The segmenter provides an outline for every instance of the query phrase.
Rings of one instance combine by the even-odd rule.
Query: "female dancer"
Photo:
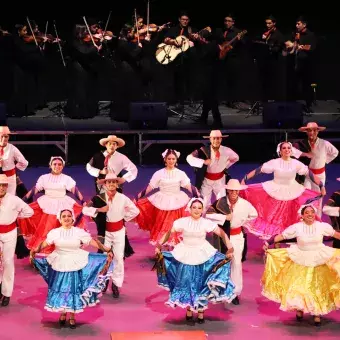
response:
[[[315,220],[317,209],[310,205],[304,205],[300,211],[302,221],[290,226],[280,234],[273,237],[270,241],[265,243],[264,248],[267,254],[266,267],[261,281],[263,287],[262,294],[271,300],[280,303],[280,309],[284,311],[296,311],[296,319],[301,321],[304,313],[309,313],[314,316],[314,324],[319,327],[321,323],[320,316],[340,308],[340,250],[323,245],[323,236],[329,236],[340,240],[340,233],[336,231],[327,223],[319,222]],[[266,250],[270,244],[293,238],[297,238],[297,243],[287,248]]]
[[[60,226],[57,216],[58,212],[63,209],[72,209],[75,213],[77,219],[82,210],[82,206],[76,203],[76,201],[67,195],[67,191],[71,192],[83,202],[83,197],[76,186],[76,182],[69,176],[62,173],[65,163],[63,159],[58,156],[51,157],[49,165],[51,170],[51,173],[40,176],[35,186],[26,196],[27,199],[32,195],[36,194],[41,191],[45,191],[44,195],[38,198],[37,201],[30,204],[34,211],[34,215],[26,221],[20,221],[19,225],[24,236],[32,236],[27,245],[29,249],[35,249],[44,240],[49,231]],[[85,218],[82,218],[76,226],[84,228],[85,224]],[[54,247],[48,247],[44,249],[44,253],[50,253]]]
[[[236,296],[234,292],[235,285],[230,281],[231,269],[230,262],[226,258],[230,259],[233,255],[234,250],[228,237],[220,227],[215,223],[207,219],[201,217],[203,212],[203,199],[199,198],[192,198],[187,205],[191,216],[177,219],[168,233],[163,236],[155,251],[159,255],[159,259],[164,259],[164,263],[163,270],[158,270],[158,284],[165,289],[170,291],[170,295],[166,304],[172,307],[178,306],[186,309],[186,320],[192,322],[193,320],[193,312],[198,312],[198,323],[204,323],[204,311],[207,307],[209,302],[215,303],[220,302],[231,302]],[[206,234],[212,232],[221,237],[223,241],[228,249],[226,255],[219,253],[206,239]],[[167,241],[171,233],[183,232],[183,241],[176,245],[171,252],[163,251],[160,256],[161,247]]]
[[[324,184],[315,176],[309,170],[307,166],[295,159],[291,158],[292,146],[290,142],[283,142],[278,145],[277,151],[280,157],[269,161],[265,163],[260,167],[247,174],[242,181],[242,185],[248,180],[261,173],[274,174],[273,180],[268,181],[261,183],[248,185],[248,189],[241,192],[240,196],[247,200],[254,206],[258,213],[258,218],[249,222],[245,225],[250,232],[264,239],[268,239],[274,235],[281,233],[286,227],[294,223],[298,222],[297,212],[300,206],[304,204],[309,199],[316,197],[319,193],[313,191],[306,188],[295,180],[296,174],[303,175],[309,174],[311,179],[320,187],[322,195],[326,194]]]
[[[48,294],[45,309],[52,312],[62,313],[59,319],[60,325],[65,325],[68,312],[70,314],[70,328],[76,328],[75,317],[75,313],[83,312],[84,308],[88,306],[93,306],[100,302],[98,298],[105,287],[106,282],[112,273],[113,268],[112,261],[112,249],[103,246],[98,240],[92,239],[90,234],[79,228],[73,226],[75,218],[72,210],[65,209],[58,214],[58,219],[62,226],[52,230],[47,234],[47,238],[41,243],[37,249],[32,249],[30,256],[31,262],[37,269],[48,285]],[[49,256],[42,258],[35,258],[35,254],[51,244],[55,245],[55,249]],[[90,245],[108,252],[109,256],[102,254],[90,253],[82,249],[82,245]]]
[[[141,229],[150,231],[150,243],[154,245],[170,230],[175,220],[184,216],[186,206],[190,198],[185,192],[181,191],[181,187],[186,189],[190,192],[192,192],[190,181],[187,175],[176,167],[180,153],[175,150],[167,149],[162,155],[166,167],[154,173],[146,190],[138,196],[145,196],[155,189],[160,190],[146,197],[137,199],[136,204],[140,212],[136,219]],[[179,241],[179,233],[174,233],[167,242],[170,245],[176,245]]]

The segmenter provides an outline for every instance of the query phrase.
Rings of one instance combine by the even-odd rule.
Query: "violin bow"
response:
[[[107,30],[108,24],[110,20],[112,11],[110,11],[107,19],[103,33],[103,39],[105,35],[105,34]]]
[[[40,48],[37,41],[31,25],[30,21],[28,17],[26,17],[27,22],[31,31],[33,38],[35,42],[36,46]]]
[[[62,62],[64,67],[66,67],[66,65],[64,57],[62,50],[61,43],[60,45],[60,40],[58,34],[57,28],[56,27],[56,23],[54,19],[53,23],[54,29],[55,32],[58,45],[60,54],[61,56]]]
[[[137,33],[137,37],[138,45],[140,44],[139,33],[138,23],[137,18],[137,14],[136,9],[134,9],[135,19],[135,24]]]
[[[47,39],[47,34],[48,26],[49,22],[47,20],[45,27],[45,39]],[[44,41],[43,45],[43,49],[45,49],[45,47],[46,41]]]
[[[91,39],[94,46],[97,47],[98,47],[95,43],[93,36],[88,25],[87,20],[86,22],[86,18],[87,17],[83,16],[83,19],[86,26]]]
[[[150,17],[150,1],[148,0],[147,3],[147,31],[146,33],[148,37],[150,33],[149,31]]]

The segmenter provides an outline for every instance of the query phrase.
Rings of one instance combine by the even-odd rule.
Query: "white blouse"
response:
[[[324,264],[333,256],[335,249],[324,245],[323,241],[323,237],[326,236],[332,237],[336,231],[327,223],[315,221],[312,225],[306,225],[303,221],[292,225],[282,232],[283,239],[288,239],[297,238],[297,244],[293,244],[287,250],[288,254],[292,261],[298,264],[312,267]]]
[[[71,177],[64,174],[55,175],[51,174],[46,174],[41,176],[40,176],[36,184],[36,188],[38,191],[45,190],[45,194],[38,198],[37,202],[44,213],[49,214],[56,215],[60,210],[67,209],[72,209],[76,201],[70,197],[65,194],[69,191],[75,187],[76,183]]]
[[[157,208],[161,210],[175,210],[186,206],[190,199],[188,195],[185,192],[181,191],[181,187],[185,187],[190,184],[190,180],[184,171],[175,168],[172,170],[168,170],[164,167],[163,169],[156,171],[152,177],[149,184],[153,189],[159,188],[159,191],[152,195],[148,197],[148,200]]]
[[[269,161],[263,164],[261,170],[262,173],[269,174],[273,173],[274,175],[273,180],[262,183],[263,188],[267,193],[270,196],[276,199],[285,201],[286,200],[291,200],[295,199],[300,196],[305,191],[305,187],[297,182],[295,178],[296,174],[303,175],[307,175],[309,171],[308,167],[299,161],[295,159],[291,159],[286,161],[281,158],[277,158]]]
[[[80,270],[86,266],[88,262],[88,252],[80,248],[82,244],[89,245],[92,238],[90,234],[82,229],[72,226],[69,230],[61,227],[52,230],[47,234],[46,243],[49,245],[55,244],[55,250],[49,255],[46,257],[48,262],[54,270],[62,272],[67,272]]]
[[[217,251],[206,239],[206,234],[214,231],[218,226],[217,224],[207,219],[201,217],[200,219],[194,220],[191,216],[182,218],[175,221],[172,228],[173,231],[182,233],[183,240],[174,247],[172,254],[176,260],[182,263],[190,265],[198,265],[203,263],[210,259]]]

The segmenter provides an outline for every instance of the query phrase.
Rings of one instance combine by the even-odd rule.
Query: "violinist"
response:
[[[245,50],[244,52],[245,39],[241,39],[237,38],[232,44],[232,49],[228,53],[222,63],[221,67],[222,81],[226,89],[227,99],[227,105],[232,108],[237,108],[238,104],[237,103],[241,99],[240,97],[243,92],[241,87],[242,87],[243,82],[241,77],[243,72]],[[236,18],[231,12],[224,17],[224,28],[216,30],[216,38],[219,45],[226,41],[230,41],[239,35],[242,31],[237,27],[235,26]]]
[[[283,79],[284,72],[284,68],[282,56],[282,51],[284,47],[284,38],[277,26],[277,21],[275,17],[270,15],[265,18],[265,24],[266,28],[262,35],[260,40],[263,44],[258,46],[261,52],[258,57],[258,62],[260,78],[262,85],[262,100],[266,101],[271,100],[284,100],[285,99],[284,77]]]
[[[313,92],[311,84],[315,82],[314,66],[314,52],[316,48],[316,38],[314,33],[307,28],[307,22],[305,18],[299,17],[296,21],[296,29],[291,40],[285,43],[287,49],[291,51],[294,62],[294,76],[295,99],[297,100],[304,99],[306,104],[303,110],[307,113],[312,113]]]
[[[102,47],[100,41],[92,41],[91,36],[88,31],[86,25],[77,24],[74,29],[73,39],[71,40],[69,48],[70,61],[68,67],[70,81],[69,94],[66,109],[66,113],[68,117],[78,119],[86,119],[96,116],[98,108],[98,79],[99,65],[102,58],[100,54]],[[91,32],[97,31],[94,28]]]
[[[30,35],[26,24],[17,24],[15,27],[16,31],[13,35],[13,80],[14,86],[12,94],[8,104],[8,109],[10,114],[18,117],[34,115],[36,110],[45,105],[45,88],[43,80],[45,67],[45,61],[41,50],[38,44],[32,43],[32,32]]]

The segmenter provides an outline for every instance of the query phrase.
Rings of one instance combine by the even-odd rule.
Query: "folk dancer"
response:
[[[104,247],[113,247],[114,259],[114,270],[112,274],[112,290],[114,298],[118,298],[120,294],[119,289],[122,287],[124,279],[124,252],[126,228],[123,221],[132,222],[140,212],[134,204],[127,196],[117,191],[119,179],[114,173],[108,173],[105,178],[99,181],[99,184],[105,184],[106,192],[92,198],[83,209],[83,213],[88,216],[98,219],[102,224],[104,216],[100,217],[98,215],[102,213],[106,215],[105,230],[105,238]],[[107,289],[108,283],[105,290]]]
[[[33,209],[18,197],[12,194],[7,192],[9,185],[9,178],[4,174],[0,174],[0,243],[1,249],[0,260],[2,268],[0,279],[0,299],[2,298],[1,306],[8,306],[13,291],[15,271],[14,262],[14,257],[17,240],[17,227],[16,220],[19,218],[29,218],[34,214]]]
[[[239,160],[239,156],[230,148],[221,145],[222,139],[228,137],[228,135],[222,135],[221,130],[212,130],[209,136],[204,136],[204,138],[209,138],[211,145],[209,146],[204,146],[196,150],[187,156],[187,161],[191,166],[195,168],[196,176],[196,180],[195,185],[198,190],[200,190],[201,195],[204,199],[205,205],[207,208],[211,203],[211,198],[213,191],[217,200],[225,195],[225,186],[230,178],[226,170],[229,168]]]
[[[117,190],[122,193],[122,184],[126,182],[131,182],[136,179],[138,172],[137,168],[127,156],[126,156],[116,150],[124,146],[126,141],[114,135],[110,135],[106,138],[100,139],[99,144],[107,149],[107,150],[96,153],[86,165],[86,169],[90,175],[95,178],[95,189],[97,194],[105,193],[105,189],[98,183],[99,180],[104,179],[109,172],[115,173],[118,177],[118,186]],[[125,257],[131,256],[134,252],[126,234],[125,239]],[[104,244],[105,230],[102,230],[97,224],[97,230],[98,236]],[[122,174],[123,171],[127,173]]]
[[[340,190],[336,190],[331,196],[323,208],[323,213],[329,216],[334,230],[335,230],[340,233]],[[334,239],[333,244],[333,248],[340,248],[340,242],[338,239]],[[340,181],[340,178],[337,178],[338,181]]]
[[[337,148],[332,145],[329,141],[322,139],[318,137],[319,131],[324,131],[327,127],[321,127],[315,122],[309,122],[306,126],[300,127],[299,131],[307,133],[307,139],[302,140],[295,144],[293,150],[293,156],[298,159],[303,158],[301,161],[309,167],[309,170],[325,184],[326,182],[326,170],[325,166],[334,160],[338,156],[339,152]],[[306,175],[303,183],[306,188],[319,192],[320,192],[320,188],[313,182],[309,175]],[[322,200],[319,200],[318,215],[321,216],[322,212]]]
[[[247,189],[247,185],[241,185],[237,179],[230,179],[225,187],[227,190],[227,196],[219,199],[207,210],[206,217],[219,224],[219,225],[229,238],[234,249],[234,256],[231,265],[231,277],[232,281],[235,285],[235,297],[232,302],[232,303],[239,306],[239,297],[243,288],[242,261],[245,257],[246,253],[246,234],[243,229],[243,226],[249,221],[253,220],[259,216],[253,205],[243,198],[239,197],[239,191]],[[225,253],[225,247],[220,238],[216,237],[216,247],[221,253]]]

